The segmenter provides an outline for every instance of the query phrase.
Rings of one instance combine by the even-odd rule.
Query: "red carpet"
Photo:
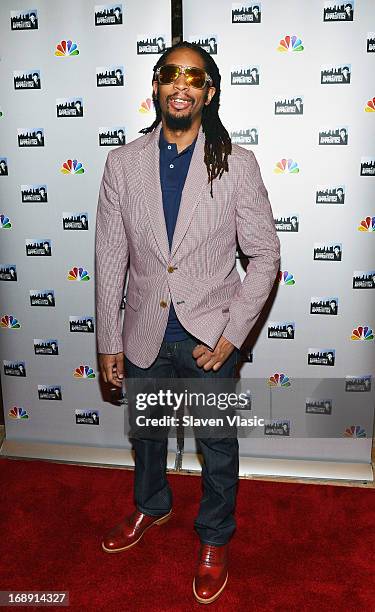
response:
[[[132,508],[132,471],[105,469],[43,462],[2,459],[0,463],[1,485],[1,561],[0,590],[69,590],[70,604],[68,611],[190,612],[199,609],[248,612],[333,611],[373,612],[375,608],[374,572],[374,489],[240,480],[237,510],[238,527],[230,548],[231,564],[227,588],[217,602],[204,607],[194,601],[191,586],[199,543],[192,526],[200,496],[201,478],[194,476],[169,475],[174,495],[174,516],[165,526],[151,528],[138,545],[127,552],[110,555],[101,550],[101,535],[122,519],[126,510]],[[38,610],[43,608],[33,606],[25,609]]]

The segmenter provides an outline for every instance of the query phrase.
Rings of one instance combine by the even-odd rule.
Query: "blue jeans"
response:
[[[234,512],[238,482],[239,458],[237,436],[218,438],[197,438],[197,446],[203,457],[202,477],[203,481],[203,492],[198,515],[194,522],[194,527],[199,536],[201,542],[216,545],[226,544],[234,532],[236,526]],[[166,475],[167,446],[168,440],[167,434],[164,439],[149,439],[137,437],[132,439],[135,452],[134,496],[137,509],[146,515],[162,516],[172,509],[172,493]],[[197,365],[192,353],[194,347],[201,342],[192,336],[187,339],[175,342],[163,342],[157,358],[149,368],[140,368],[125,358],[126,375],[130,378],[225,378],[233,378],[240,353],[236,347],[217,372],[212,370],[206,371]]]

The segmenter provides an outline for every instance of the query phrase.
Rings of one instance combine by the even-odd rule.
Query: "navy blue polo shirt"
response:
[[[160,179],[165,219],[169,244],[169,249],[171,247],[183,189],[190,164],[191,159],[197,138],[189,146],[179,153],[178,152],[176,143],[170,143],[165,140],[162,127],[161,127],[159,140],[160,158]],[[187,332],[178,319],[172,302],[171,300],[167,326],[163,340],[170,342],[183,340],[189,337]]]

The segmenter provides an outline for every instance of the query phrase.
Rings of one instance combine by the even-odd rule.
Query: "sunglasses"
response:
[[[160,84],[170,84],[177,80],[181,74],[184,74],[187,84],[197,89],[203,89],[208,81],[210,85],[214,84],[212,78],[208,75],[204,69],[196,67],[171,64],[166,64],[159,67],[155,72],[155,76]]]

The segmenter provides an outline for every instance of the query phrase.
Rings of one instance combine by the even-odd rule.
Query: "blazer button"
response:
[[[172,273],[174,270],[174,266],[168,266],[168,267],[167,269],[169,273]]]
[[[163,308],[167,307],[167,302],[163,300],[160,301],[160,306]]]

